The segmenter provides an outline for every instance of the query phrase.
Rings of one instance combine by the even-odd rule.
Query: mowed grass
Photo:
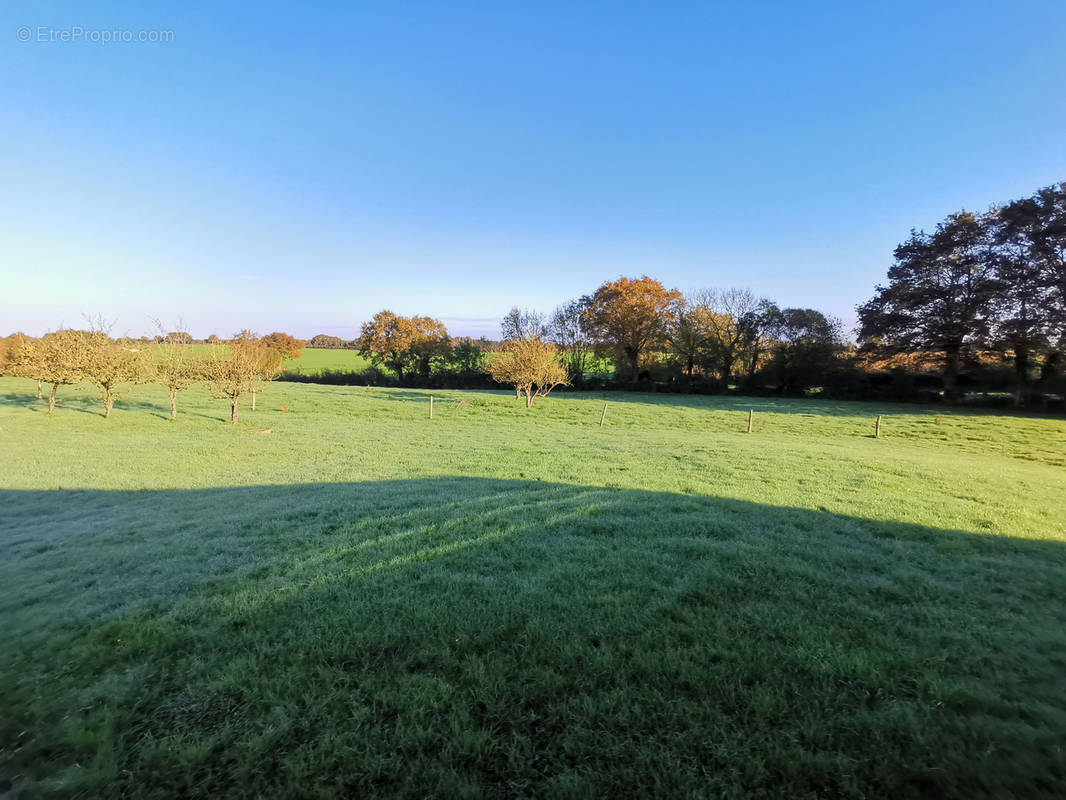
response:
[[[275,383],[230,427],[227,405],[197,388],[181,394],[178,421],[168,421],[163,392],[140,386],[104,421],[88,386],[66,388],[52,417],[27,381],[0,378],[0,627],[0,777],[23,797],[648,796],[1058,797],[1066,780],[1066,421],[963,413],[911,406],[609,394],[606,426],[598,427],[603,398],[554,393],[527,412],[508,393],[415,391]],[[882,438],[872,438],[875,415],[884,414]],[[748,408],[755,408],[755,431],[744,434]]]

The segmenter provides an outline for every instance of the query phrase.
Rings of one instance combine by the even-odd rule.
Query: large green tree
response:
[[[910,238],[895,249],[895,260],[888,272],[888,283],[877,287],[875,296],[858,309],[860,339],[865,346],[892,352],[928,351],[939,354],[942,361],[945,395],[956,395],[957,381],[965,356],[975,348],[988,340],[994,300],[999,282],[990,264],[988,227],[973,215],[964,211],[949,216],[932,234],[912,231]]]
[[[840,321],[814,309],[792,308],[779,309],[772,304],[766,308],[763,324],[772,341],[770,348],[771,358],[766,371],[777,383],[780,390],[789,393],[821,385],[827,374],[836,364],[843,345],[842,327]]]
[[[989,219],[994,247],[992,261],[999,283],[994,300],[995,312],[992,328],[995,342],[1012,355],[1016,373],[1015,405],[1025,404],[1038,358],[1043,355],[1046,359],[1062,338],[1060,302],[1065,229],[1055,236],[1053,229],[1057,215],[1061,225],[1063,188],[1052,187],[1031,197],[1015,201],[994,211]]]

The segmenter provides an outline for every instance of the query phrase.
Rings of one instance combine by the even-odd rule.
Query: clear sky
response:
[[[786,305],[817,307],[854,323],[854,306],[867,299],[911,227],[928,228],[959,207],[978,211],[1066,177],[1066,2],[866,3],[550,3],[117,3],[5,2],[0,16],[0,333],[21,329],[35,335],[96,313],[118,321],[115,332],[141,334],[151,318],[184,319],[195,336],[251,329],[355,336],[360,323],[382,308],[441,317],[455,334],[496,334],[496,320],[513,304],[546,310],[620,275],[649,274],[678,289],[745,285]],[[89,31],[172,31],[172,42],[88,42]],[[38,41],[76,31],[80,41]]]

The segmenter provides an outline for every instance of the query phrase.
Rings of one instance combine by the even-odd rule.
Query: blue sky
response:
[[[151,318],[182,319],[199,336],[244,328],[355,336],[360,323],[382,308],[443,317],[454,334],[496,334],[495,320],[513,305],[546,309],[620,275],[650,274],[679,289],[745,285],[786,305],[816,307],[853,322],[855,305],[867,299],[911,227],[930,227],[959,207],[980,210],[1066,177],[1066,2],[1024,3],[451,3],[297,4],[13,2],[0,8],[0,333],[21,329],[34,335],[97,313],[115,320],[117,332],[147,333]],[[170,42],[36,41],[74,29],[174,31]]]

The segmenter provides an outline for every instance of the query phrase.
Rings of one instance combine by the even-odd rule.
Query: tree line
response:
[[[0,341],[0,373],[37,380],[37,398],[42,399],[42,386],[48,385],[49,414],[54,411],[60,387],[87,381],[99,388],[104,418],[110,418],[116,398],[137,384],[156,383],[168,390],[172,418],[176,418],[178,393],[193,383],[202,382],[231,403],[231,422],[237,423],[239,401],[250,394],[252,410],[256,405],[256,397],[263,385],[279,376],[284,358],[300,357],[305,343],[281,331],[261,337],[246,329],[227,341],[219,341],[202,352],[190,347],[191,337],[185,332],[175,332],[147,341],[123,337],[112,338],[106,325],[96,323],[86,330],[65,328],[34,338],[17,333]]]
[[[915,231],[896,248],[886,284],[876,287],[875,296],[859,308],[859,339],[865,351],[880,354],[926,353],[939,365],[945,396],[957,397],[959,377],[988,353],[1013,365],[1015,404],[1020,405],[1038,398],[1044,390],[1059,388],[1066,349],[1066,183],[1059,183],[981,214],[962,211],[949,215],[933,232]]]
[[[844,399],[955,400],[968,391],[1012,393],[1016,405],[1046,403],[1050,395],[1066,393],[1066,182],[979,214],[953,213],[931,233],[915,231],[895,249],[887,281],[859,310],[858,345],[847,340],[840,321],[815,309],[786,307],[743,288],[707,289],[683,293],[647,275],[615,279],[546,313],[514,306],[502,321],[500,341],[452,338],[442,321],[426,316],[404,317],[385,309],[363,324],[358,339],[349,341],[319,333],[311,346],[358,349],[372,364],[368,371],[308,376],[282,373],[284,379],[342,383],[360,382],[462,388],[508,385],[530,405],[556,387],[649,389],[671,391],[800,394],[815,390]],[[174,406],[176,393],[191,381],[204,380],[231,402],[234,421],[239,399],[266,381],[279,377],[282,359],[305,345],[284,333],[259,338],[245,331],[223,344],[215,335],[212,359],[191,359],[187,345],[194,340],[183,330],[167,332],[153,338],[113,340],[105,332],[60,330],[36,340],[17,334],[5,341],[4,370],[51,384],[50,408],[60,385],[87,379],[99,384],[107,414],[119,385],[153,379],[167,386]],[[148,367],[138,350],[154,354]]]
[[[391,372],[398,383],[425,385],[437,374],[487,375],[498,384],[511,385],[528,404],[559,386],[603,385],[592,371],[612,363],[610,383],[636,389],[669,384],[675,390],[722,391],[738,381],[769,380],[786,390],[805,388],[833,368],[845,344],[840,322],[814,309],[784,308],[745,289],[705,290],[685,295],[647,276],[606,281],[592,293],[564,303],[549,314],[513,307],[501,323],[501,340],[490,358],[475,341],[451,339],[441,321],[426,317],[403,317],[385,309],[364,324],[356,344],[375,369]]]

